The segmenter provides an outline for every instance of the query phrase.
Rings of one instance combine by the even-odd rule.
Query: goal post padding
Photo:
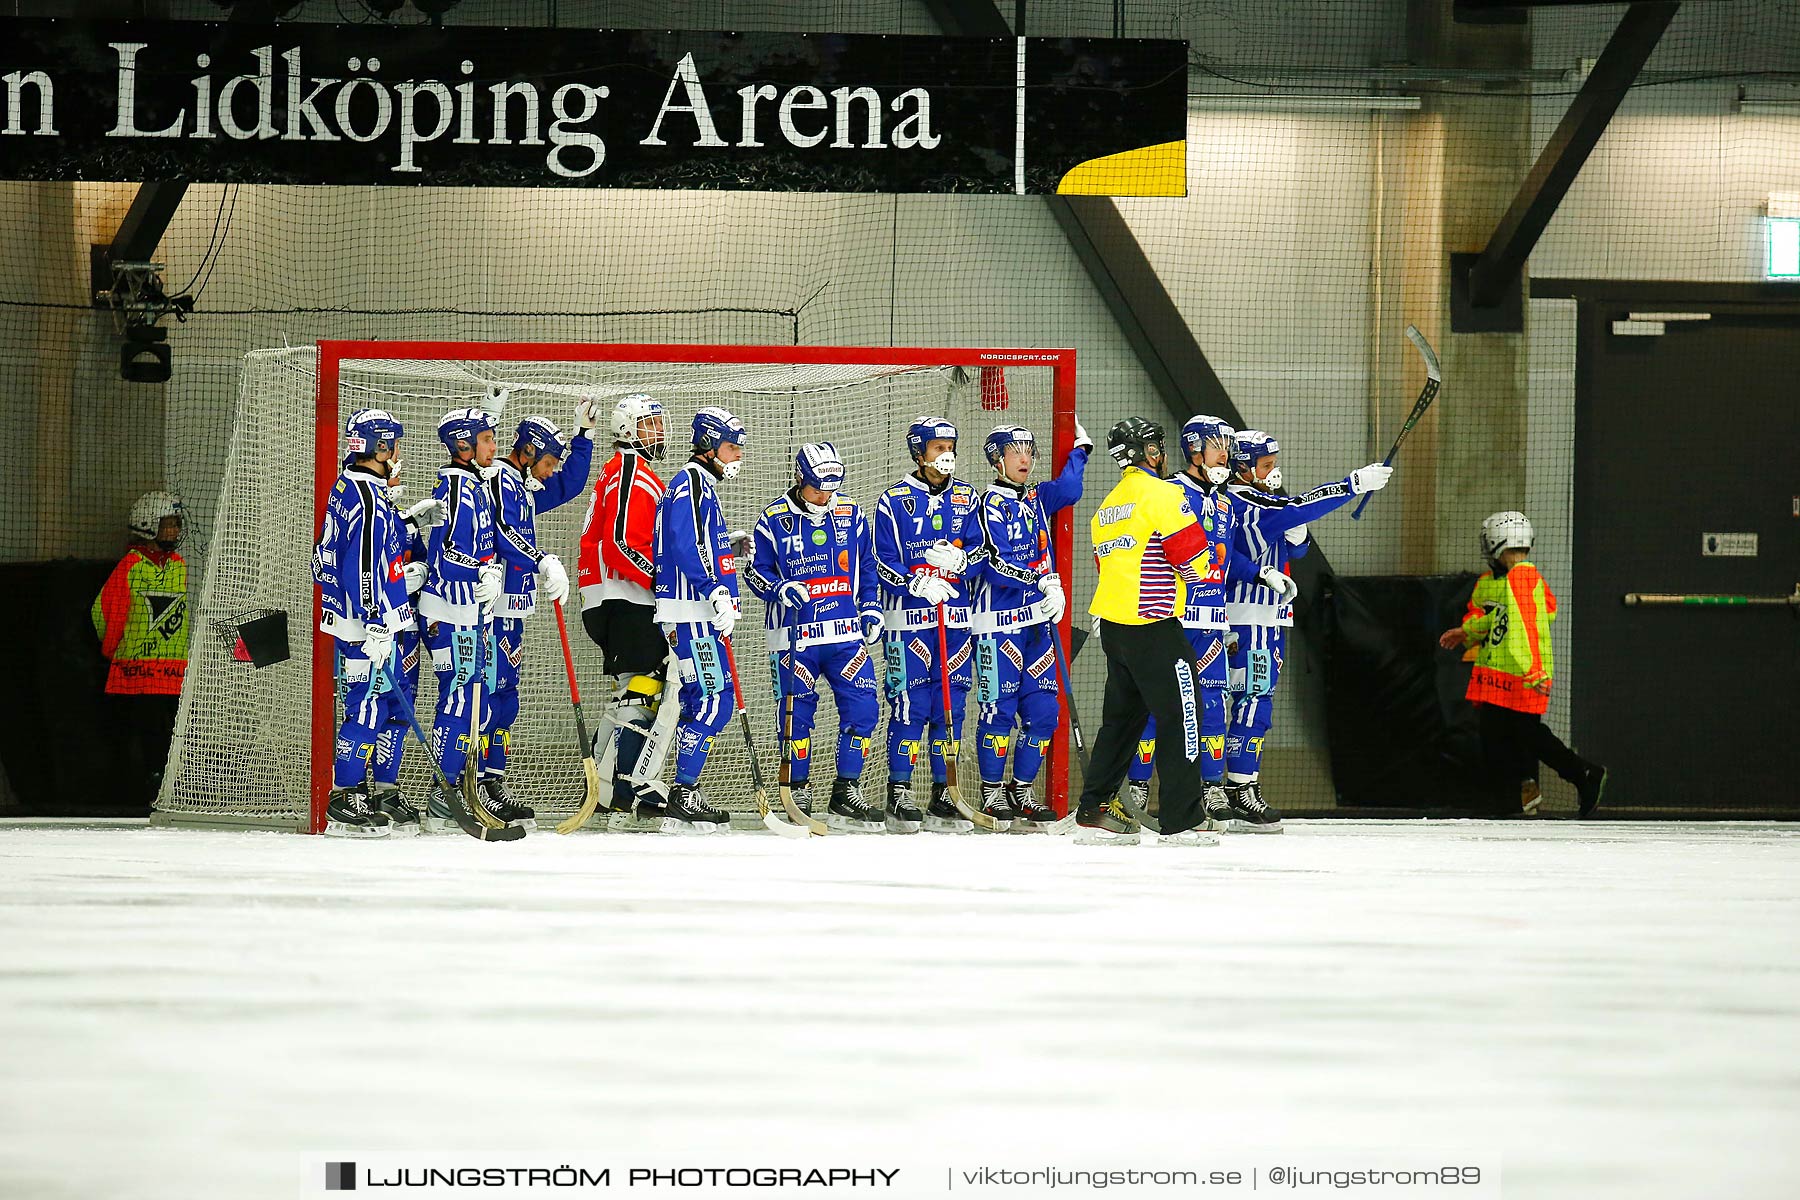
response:
[[[871,513],[881,492],[913,467],[904,444],[906,426],[918,415],[944,413],[960,426],[959,476],[983,487],[992,474],[979,450],[989,427],[1014,422],[1050,439],[1053,454],[1033,474],[1041,481],[1063,466],[1074,436],[1075,354],[1072,350],[634,344],[322,341],[315,347],[253,351],[246,358],[170,765],[157,806],[156,822],[322,830],[339,711],[335,643],[317,631],[320,599],[310,577],[310,555],[340,463],[342,417],[359,407],[386,407],[402,420],[405,504],[429,495],[443,456],[435,424],[450,407],[485,405],[490,383],[511,389],[505,411],[497,414],[502,455],[523,415],[545,415],[570,431],[576,400],[646,391],[668,406],[669,456],[654,467],[665,480],[685,459],[688,427],[695,408],[716,403],[743,417],[750,435],[743,473],[719,491],[731,528],[750,529],[761,510],[791,484],[794,454],[805,441],[834,441],[850,473],[844,492]],[[573,717],[552,613],[529,618],[508,784],[518,797],[553,818],[572,812],[581,797],[581,768],[574,749]],[[590,726],[609,694],[598,651],[581,631],[575,581],[578,533],[611,442],[602,429],[587,489],[567,505],[538,517],[539,546],[563,558],[573,585],[566,611]],[[764,770],[772,775],[777,757],[775,709],[764,641],[762,605],[747,590],[734,646]],[[244,614],[279,609],[291,614],[294,659],[259,671],[233,653],[236,623]],[[735,726],[718,735],[702,785],[722,807],[748,815],[751,797],[747,756]],[[815,777],[828,784],[836,741],[836,707],[823,688],[814,735]],[[1058,731],[1041,781],[1058,812],[1066,807],[1069,776],[1066,723]],[[886,779],[884,697],[863,780],[877,797]],[[1071,596],[1072,511],[1064,511],[1052,531],[1056,562]],[[429,779],[423,748],[409,738],[402,784],[417,800]],[[420,677],[419,717],[429,731],[437,688],[428,660]],[[976,780],[973,697],[962,738],[965,788]]]

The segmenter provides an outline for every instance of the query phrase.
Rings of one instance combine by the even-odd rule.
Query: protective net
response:
[[[314,712],[311,554],[317,479],[311,435],[319,420],[317,348],[256,351],[246,356],[205,577],[194,606],[195,636],[171,763],[157,807],[158,820],[174,823],[223,821],[303,829],[313,824],[318,723],[334,728],[342,711]],[[949,415],[978,464],[980,438],[999,421],[1033,427],[1048,446],[1054,419],[1054,367],[1016,364],[983,368],[972,353],[966,366],[858,363],[575,362],[432,358],[341,360],[335,412],[375,406],[394,412],[408,431],[401,445],[408,499],[429,495],[440,453],[435,424],[449,408],[488,405],[489,387],[505,388],[504,410],[496,413],[504,454],[520,418],[543,414],[570,431],[575,401],[591,395],[608,411],[617,395],[646,391],[667,406],[671,455],[654,467],[665,480],[680,465],[692,413],[705,404],[725,407],[744,421],[751,437],[740,476],[719,486],[730,526],[750,530],[760,511],[792,484],[795,453],[804,442],[832,441],[850,472],[843,494],[872,509],[879,492],[913,468],[904,442],[906,427],[920,414]],[[527,624],[519,708],[507,778],[514,795],[554,821],[578,808],[584,792],[568,685],[552,608],[542,604]],[[763,770],[772,782],[780,758],[762,605],[746,587],[734,651]],[[716,740],[701,786],[723,808],[748,815],[754,808],[747,748],[735,721]],[[579,537],[593,486],[612,447],[604,437],[596,446],[589,487],[566,505],[537,516],[538,547],[561,556],[573,578]],[[290,614],[293,660],[259,669],[245,660],[237,640],[243,620],[276,609]],[[590,730],[611,694],[597,648],[584,635],[574,594],[564,608]],[[424,749],[414,741],[407,748],[401,786],[417,799],[431,779]],[[883,739],[878,727],[863,781],[876,794],[886,776]],[[429,733],[437,684],[427,662],[417,700],[419,719]],[[822,687],[817,734],[836,731],[836,704]]]

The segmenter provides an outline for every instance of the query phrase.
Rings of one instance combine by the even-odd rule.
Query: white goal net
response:
[[[704,405],[721,405],[744,419],[750,438],[741,475],[720,488],[730,526],[745,529],[792,481],[794,456],[803,442],[835,442],[850,470],[845,493],[872,511],[880,492],[912,468],[904,442],[907,424],[922,414],[947,414],[961,429],[962,475],[981,485],[987,474],[980,441],[996,423],[1024,424],[1061,457],[1073,424],[1073,353],[1053,351],[907,351],[761,347],[577,347],[399,343],[392,345],[324,343],[315,347],[255,351],[245,357],[225,476],[201,586],[173,750],[154,818],[160,824],[234,824],[316,831],[321,825],[331,741],[340,710],[314,704],[315,672],[333,672],[332,642],[317,635],[310,557],[316,536],[316,500],[335,477],[343,417],[360,407],[386,408],[402,420],[407,501],[429,495],[442,454],[435,425],[450,407],[485,405],[490,384],[510,388],[506,411],[497,414],[502,454],[510,447],[513,427],[526,415],[545,415],[569,432],[577,399],[647,391],[668,406],[669,456],[656,467],[664,480],[683,461],[692,412]],[[583,795],[571,704],[553,610],[544,605],[529,621],[508,782],[510,791],[554,820],[573,811]],[[746,589],[735,652],[763,768],[772,781],[777,764],[775,710],[764,642],[762,605]],[[702,786],[721,807],[747,814],[752,798],[747,752],[735,723],[717,739]],[[561,556],[574,580],[579,535],[594,480],[612,450],[603,433],[585,492],[537,521],[540,546]],[[259,670],[236,651],[237,627],[245,618],[274,610],[288,614],[291,660]],[[612,693],[597,648],[585,637],[574,590],[565,608],[590,731]],[[417,800],[429,785],[426,751],[409,735],[401,786]],[[437,687],[428,662],[421,674],[417,713],[429,736]],[[884,730],[878,726],[864,783],[877,789],[885,779]],[[818,732],[836,729],[835,707],[827,696],[819,705]],[[315,433],[331,440],[331,457],[315,452]],[[354,357],[358,345],[368,354],[408,353],[411,357]],[[992,409],[1002,379],[1008,407]],[[647,357],[687,353],[704,362]]]

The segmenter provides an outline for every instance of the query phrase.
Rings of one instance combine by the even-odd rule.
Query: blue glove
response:
[[[873,646],[881,639],[884,627],[883,617],[879,612],[869,611],[861,614],[861,620],[863,636],[866,645]]]
[[[810,592],[806,584],[795,580],[782,581],[775,590],[775,598],[777,602],[790,609],[798,610],[810,601]]]

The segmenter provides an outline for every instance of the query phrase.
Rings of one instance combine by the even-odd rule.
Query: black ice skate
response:
[[[480,792],[485,795],[484,809],[499,818],[503,825],[536,830],[536,811],[529,806],[515,802],[505,786],[503,774],[491,774],[480,777]]]
[[[1214,822],[1213,828],[1222,832],[1241,833],[1269,833],[1278,834],[1283,831],[1281,813],[1263,802],[1259,783],[1254,779],[1238,784],[1231,784],[1224,788],[1229,811],[1223,823]]]
[[[943,782],[933,782],[931,793],[931,801],[924,817],[923,828],[929,832],[951,834],[967,834],[973,832],[974,824],[959,812],[949,799],[947,784]]]
[[[697,788],[677,783],[670,795],[660,829],[664,834],[687,835],[704,835],[728,830],[730,826],[729,814],[713,806]]]
[[[791,796],[797,808],[807,816],[812,816],[814,809],[814,799],[809,779],[792,783],[790,790]]]
[[[889,781],[888,785],[885,816],[887,832],[899,834],[910,834],[919,832],[923,822],[923,815],[913,802],[910,782]]]
[[[994,832],[1005,832],[1010,829],[1017,816],[1010,799],[1008,786],[1003,783],[988,783],[984,781],[981,786],[982,790],[981,811],[994,821]]]
[[[827,807],[826,824],[835,831],[846,833],[881,833],[886,831],[884,813],[868,804],[862,793],[859,780],[838,777],[833,783],[831,799]]]
[[[462,834],[462,830],[455,819],[451,801],[446,797],[441,788],[434,784],[428,792],[426,809],[421,823],[423,833],[434,835]]]
[[[391,836],[413,836],[419,834],[421,827],[420,813],[396,785],[377,785],[370,790],[369,802],[372,809],[385,815],[389,819]]]
[[[1128,846],[1137,845],[1140,840],[1140,826],[1126,811],[1117,799],[1113,798],[1100,805],[1083,805],[1078,808],[1073,842],[1082,845],[1107,845]]]
[[[1009,793],[1009,800],[1015,813],[1012,831],[1020,833],[1046,832],[1058,819],[1052,809],[1036,796],[1033,783],[1013,781]]]
[[[1582,779],[1577,785],[1579,800],[1579,816],[1584,818],[1590,816],[1597,807],[1603,797],[1607,776],[1607,768],[1598,764],[1590,764]]]
[[[375,811],[369,806],[366,794],[359,788],[333,789],[328,799],[325,833],[329,836],[349,838],[369,838],[390,836],[390,822],[386,816]]]

